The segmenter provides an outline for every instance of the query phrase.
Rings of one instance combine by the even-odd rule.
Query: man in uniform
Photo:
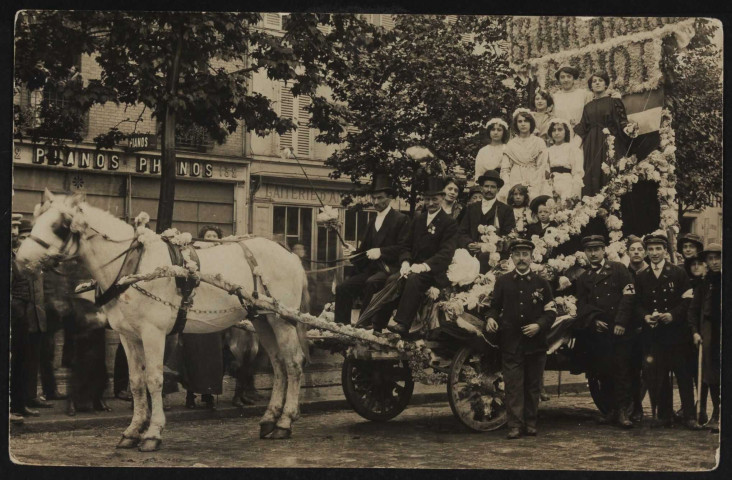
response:
[[[480,273],[486,273],[490,268],[488,263],[489,255],[481,252],[481,235],[477,229],[481,225],[497,227],[497,234],[502,237],[508,235],[515,227],[515,220],[512,208],[496,199],[496,195],[504,183],[497,172],[493,170],[489,170],[477,179],[477,184],[481,186],[483,195],[482,201],[468,205],[461,221],[458,232],[458,248],[467,248],[473,255],[477,255],[481,264]]]
[[[692,372],[690,372],[687,352],[691,336],[691,331],[687,323],[687,314],[693,295],[689,279],[683,269],[667,261],[668,238],[660,232],[646,235],[644,242],[651,263],[651,267],[638,274],[636,281],[636,288],[638,299],[636,306],[636,317],[643,320],[644,333],[647,337],[647,348],[644,360],[644,376],[648,379],[650,396],[659,404],[663,402],[661,386],[663,377],[673,371],[676,377],[684,413],[684,424],[688,429],[696,430],[701,428],[695,418],[695,413]],[[661,423],[666,424],[672,420],[663,418]]]
[[[415,216],[409,229],[405,244],[409,246],[400,256],[401,266],[399,274],[407,278],[394,319],[397,325],[386,326],[390,331],[403,335],[407,334],[424,298],[425,293],[431,286],[447,287],[450,283],[446,275],[457,245],[457,225],[454,219],[441,209],[445,183],[443,179],[438,177],[428,177],[427,188],[424,194],[424,210]]]
[[[403,252],[406,239],[409,229],[409,217],[393,209],[390,205],[395,195],[389,175],[376,174],[371,190],[371,197],[377,214],[369,223],[361,239],[360,244],[354,253],[361,255],[352,261],[358,270],[356,274],[350,277],[336,287],[335,314],[335,322],[342,324],[350,324],[353,301],[356,296],[362,295],[362,305],[368,305],[373,294],[382,288],[389,275],[398,271],[400,256]],[[383,315],[378,315],[374,325],[375,331],[381,331],[388,319]],[[351,256],[351,251],[345,254]]]
[[[537,413],[546,358],[547,342],[546,336],[556,317],[553,295],[549,283],[538,274],[530,271],[530,267],[534,243],[524,239],[515,239],[510,246],[511,257],[516,267],[514,271],[502,275],[497,279],[487,317],[486,329],[490,332],[498,331],[508,414],[509,439],[515,439],[523,435],[536,436]]]
[[[633,341],[636,333],[633,323],[634,286],[631,274],[623,264],[607,260],[605,256],[605,238],[596,234],[582,238],[583,247],[591,267],[577,279],[578,318],[587,329],[587,338],[589,345],[589,357],[588,376],[595,376],[599,381],[603,394],[610,404],[607,415],[599,421],[604,424],[616,421],[622,428],[632,428],[633,424],[628,417],[628,411],[632,405],[631,390],[631,373]]]

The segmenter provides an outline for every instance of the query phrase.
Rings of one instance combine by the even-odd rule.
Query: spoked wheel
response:
[[[462,347],[453,359],[448,378],[448,398],[451,409],[460,422],[473,431],[481,432],[495,430],[504,426],[507,420],[504,385],[500,364],[500,355],[497,349],[479,352],[467,347]]]
[[[592,398],[595,404],[602,414],[607,414],[610,410],[612,403],[612,399],[608,387],[601,382],[597,377],[588,377],[588,387]]]
[[[407,406],[413,393],[414,385],[410,369],[405,361],[396,359],[392,360],[367,360],[346,358],[343,364],[342,375],[342,386],[346,399],[355,412],[361,416],[372,421],[387,421],[399,415]]]

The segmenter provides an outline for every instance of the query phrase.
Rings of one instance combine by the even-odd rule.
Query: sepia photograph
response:
[[[17,10],[13,24],[12,145],[8,155],[9,313],[7,318],[9,461],[19,466],[253,468],[452,469],[667,472],[710,472],[720,465],[721,395],[723,112],[723,23],[706,16],[544,16],[380,13],[58,10]]]

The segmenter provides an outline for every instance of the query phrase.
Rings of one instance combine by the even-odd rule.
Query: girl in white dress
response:
[[[563,202],[573,198],[580,198],[583,182],[584,173],[582,149],[574,145],[570,140],[572,130],[568,121],[560,118],[554,118],[549,121],[548,133],[554,144],[548,150],[548,162],[552,186],[555,193]]]
[[[556,71],[555,76],[560,85],[560,90],[553,93],[554,107],[554,115],[558,118],[566,119],[572,128],[580,122],[585,105],[592,100],[592,92],[583,88],[575,88],[575,82],[579,78],[580,74],[579,70],[570,66],[562,66]],[[581,138],[575,135],[571,141],[578,146],[581,144]]]
[[[501,165],[504,160],[503,155],[506,144],[509,138],[509,128],[507,123],[503,120],[499,118],[493,118],[487,124],[487,128],[490,138],[490,142],[479,150],[475,160],[475,172],[474,181],[488,170],[497,170],[500,174]]]
[[[541,138],[532,134],[536,126],[534,119],[530,111],[524,108],[519,108],[514,112],[512,126],[517,135],[509,141],[505,148],[504,157],[501,168],[501,177],[505,183],[503,190],[507,191],[516,184],[528,186],[530,199],[540,195],[551,194],[551,188],[548,183],[549,173],[547,159],[547,146]]]

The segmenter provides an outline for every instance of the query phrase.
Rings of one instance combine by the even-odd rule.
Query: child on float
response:
[[[566,207],[572,206],[570,200],[581,198],[581,193],[584,182],[584,158],[582,150],[570,141],[573,134],[570,124],[567,120],[559,118],[551,118],[549,124],[547,132],[553,144],[548,149],[548,163],[550,174],[550,183],[554,192]]]
[[[531,211],[529,207],[529,203],[530,199],[528,189],[525,185],[520,184],[516,184],[508,190],[507,204],[513,208],[514,217],[516,222],[515,229],[519,236],[524,237],[529,224],[533,222]]]
[[[505,189],[504,199],[509,187],[518,184],[522,184],[528,187],[530,197],[534,198],[540,195],[551,194],[551,188],[548,183],[547,149],[546,144],[540,137],[533,135],[536,125],[534,118],[529,110],[524,108],[519,108],[513,114],[512,128],[516,134],[506,145],[504,153],[504,160],[501,165],[501,177],[504,181],[504,187],[497,197],[501,199],[501,193]]]
[[[475,181],[488,170],[495,170],[500,174],[502,168],[505,161],[504,156],[505,147],[509,140],[510,133],[508,124],[503,120],[499,118],[493,118],[487,122],[486,126],[489,136],[489,143],[480,149],[475,160]],[[503,201],[506,199],[504,195],[503,200],[499,194],[496,199]]]

